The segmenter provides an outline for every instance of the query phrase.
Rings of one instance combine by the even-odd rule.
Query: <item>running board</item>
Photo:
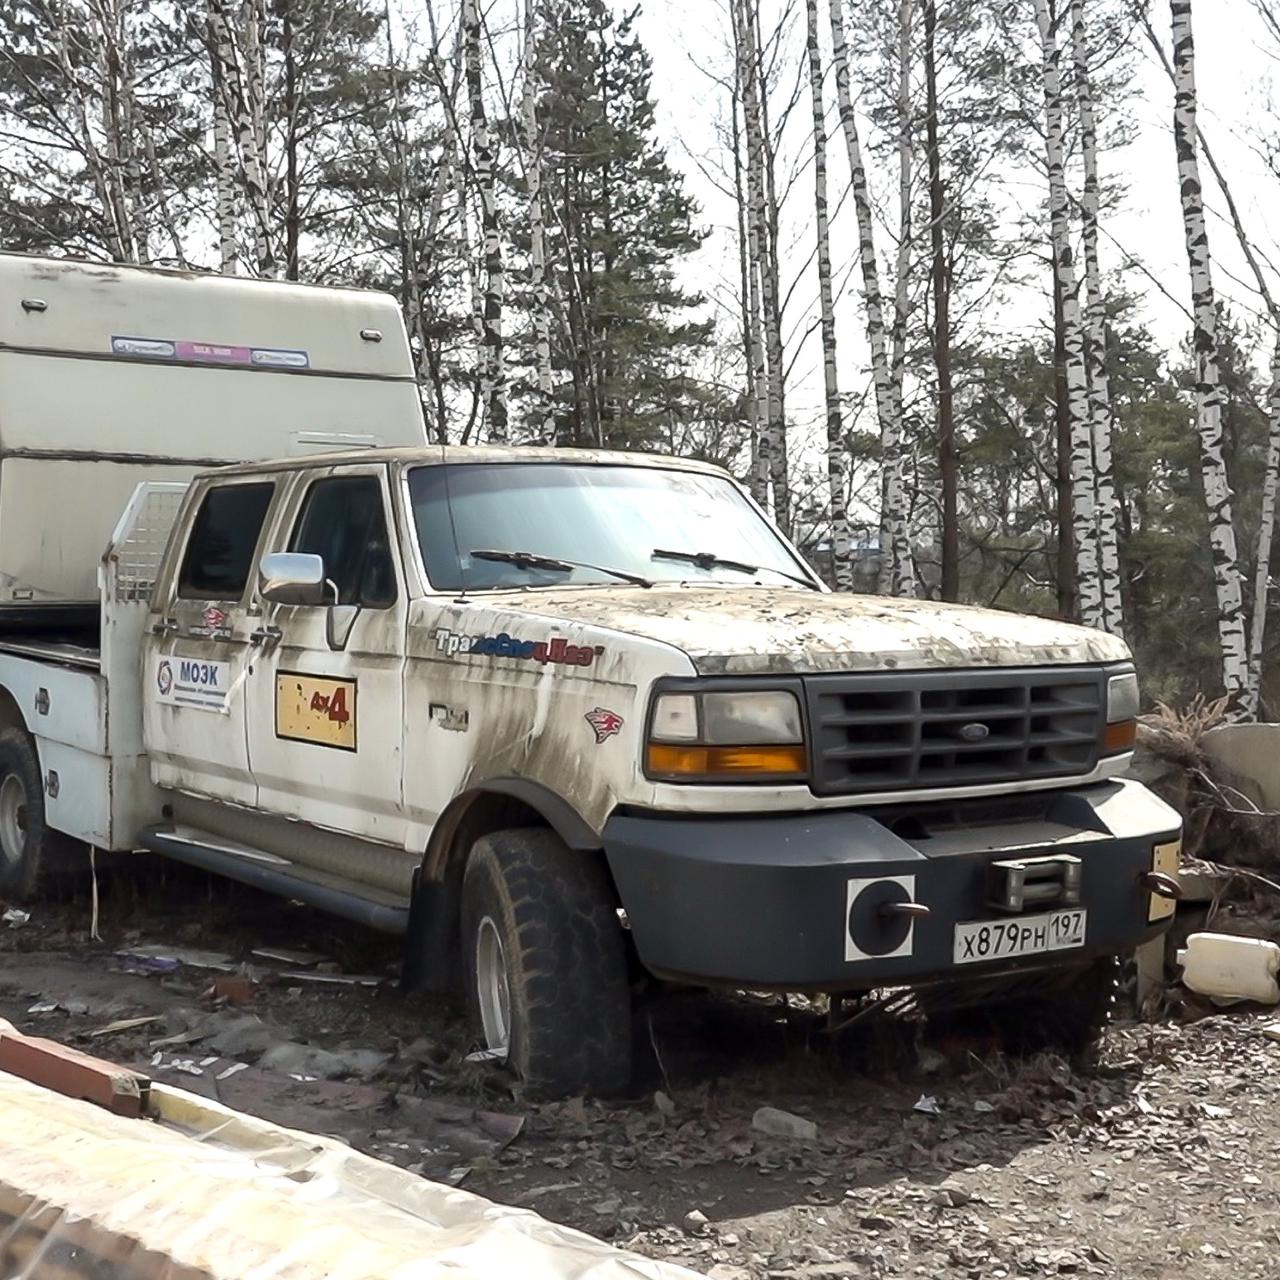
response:
[[[158,826],[143,831],[139,839],[143,848],[203,870],[230,878],[275,895],[295,899],[323,911],[385,933],[404,934],[408,929],[410,910],[408,902],[400,906],[395,897],[331,875],[300,866],[277,855],[219,838],[214,834],[187,827]]]

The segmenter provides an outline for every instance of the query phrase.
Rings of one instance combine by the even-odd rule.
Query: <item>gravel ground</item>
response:
[[[1120,1022],[1108,1035],[1101,1067],[1083,1075],[1051,1055],[1012,1061],[981,1040],[929,1043],[910,1019],[881,1024],[833,1046],[818,1018],[774,1001],[679,995],[654,1003],[636,1019],[645,1057],[635,1098],[612,1107],[580,1100],[536,1107],[516,1097],[501,1071],[463,1061],[470,1046],[455,1011],[394,990],[395,943],[238,889],[166,869],[106,886],[97,941],[89,940],[90,907],[84,900],[35,907],[27,924],[0,929],[0,1014],[28,1032],[55,1037],[123,1062],[175,1061],[259,1061],[262,1045],[214,1054],[207,1038],[156,1048],[151,1041],[249,1017],[260,1018],[270,1047],[287,1046],[279,1073],[242,1072],[223,1085],[177,1071],[176,1082],[212,1091],[243,1083],[234,1105],[341,1135],[362,1149],[723,1280],[837,1280],[848,1277],[1101,1275],[1125,1277],[1280,1277],[1280,1164],[1277,1134],[1280,1046],[1265,1036],[1266,1012],[1213,1013],[1180,1005],[1161,1023]],[[214,974],[186,966],[159,974],[116,954],[144,942],[207,948],[259,967],[251,1003],[226,1009],[208,993]],[[344,972],[387,976],[384,987],[319,987],[281,976],[248,953],[266,943],[323,952]],[[752,1127],[758,1109],[767,1105],[813,1123],[807,1137],[776,1137]],[[306,1079],[308,1061],[364,1082],[347,1086]],[[144,1015],[155,1023],[92,1037],[115,1020]]]

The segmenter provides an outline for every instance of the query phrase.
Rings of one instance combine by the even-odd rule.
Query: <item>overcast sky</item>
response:
[[[1102,247],[1104,271],[1118,268],[1126,252],[1139,257],[1159,285],[1132,274],[1129,289],[1146,288],[1145,319],[1166,345],[1176,347],[1190,326],[1179,305],[1187,306],[1189,289],[1172,138],[1172,88],[1164,72],[1142,44],[1141,96],[1129,106],[1139,128],[1133,145],[1103,156],[1103,180],[1122,178],[1129,188],[1125,203],[1105,218]],[[1200,124],[1230,180],[1248,230],[1274,260],[1280,185],[1254,151],[1254,130],[1280,125],[1268,116],[1270,85],[1278,65],[1266,49],[1266,36],[1250,0],[1195,0],[1194,14],[1201,110]],[[717,279],[737,276],[736,244],[731,233],[735,210],[699,170],[696,160],[717,150],[714,120],[723,110],[718,93],[695,66],[724,67],[721,0],[644,0],[640,29],[655,61],[655,94],[672,161],[686,172],[690,189],[701,202],[705,222],[718,229],[691,273],[701,287],[712,288]],[[1206,167],[1203,177],[1211,205],[1210,234],[1220,296],[1242,310],[1257,311],[1257,300],[1243,284],[1247,271],[1228,224],[1213,212],[1226,213]],[[790,267],[805,276],[793,321],[803,326],[802,306],[809,306],[817,288],[814,268],[802,271],[812,238],[812,176],[807,173],[795,189],[793,221],[796,237]],[[860,304],[851,286],[840,303],[842,390],[858,391],[865,376]],[[816,418],[821,405],[820,352],[814,335],[796,366],[796,388],[790,406],[799,420]],[[852,209],[844,208],[833,224],[833,254],[848,263],[854,250]],[[1024,328],[1042,321],[1039,301],[1029,297],[1001,321]],[[842,142],[837,134],[830,143],[833,203],[846,185]],[[1153,18],[1167,45],[1168,5],[1154,0]],[[1042,194],[1033,182],[1023,197],[1031,213]],[[808,98],[796,118],[800,130],[809,129]],[[762,0],[766,8],[783,0]]]

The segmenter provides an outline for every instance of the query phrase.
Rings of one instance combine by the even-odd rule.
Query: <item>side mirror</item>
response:
[[[317,555],[288,552],[277,552],[264,556],[259,567],[259,592],[264,599],[280,604],[299,606],[321,606],[331,602],[333,591],[326,578],[323,558]]]

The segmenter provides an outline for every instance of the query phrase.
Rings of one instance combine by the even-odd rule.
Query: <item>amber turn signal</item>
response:
[[[649,743],[647,750],[647,772],[653,777],[688,780],[695,779],[717,779],[736,780],[752,777],[803,777],[807,772],[806,750],[803,745],[736,746],[694,746],[663,743]]]
[[[1133,750],[1136,744],[1137,722],[1133,720],[1127,720],[1108,725],[1105,732],[1104,743],[1104,752],[1109,755]]]

